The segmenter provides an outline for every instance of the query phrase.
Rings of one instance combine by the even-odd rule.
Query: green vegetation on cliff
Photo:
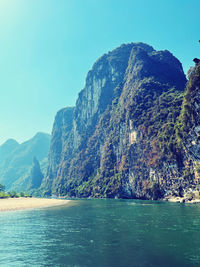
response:
[[[190,120],[191,108],[194,108],[193,97],[185,88],[187,81],[180,62],[168,51],[156,51],[150,46],[141,43],[124,45],[110,52],[97,60],[86,79],[86,86],[80,93],[73,113],[66,125],[62,125],[62,134],[66,131],[66,140],[60,139],[62,146],[62,152],[59,156],[55,141],[58,136],[53,134],[49,159],[58,159],[55,165],[55,160],[50,160],[48,168],[54,171],[45,178],[43,186],[48,193],[64,195],[75,197],[107,197],[140,198],[155,199],[170,195],[182,194],[185,189],[195,186],[195,172],[198,173],[198,163],[192,164],[189,158],[193,152],[188,152],[188,138],[184,139],[184,133],[187,138],[187,131],[193,127],[196,118],[195,111]],[[190,89],[194,84],[194,73],[186,87]],[[190,140],[193,145],[196,140]]]

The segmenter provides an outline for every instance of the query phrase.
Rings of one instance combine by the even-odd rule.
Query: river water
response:
[[[200,205],[195,205],[171,203],[134,200],[76,200],[69,206],[44,209],[21,211],[4,212],[0,213],[0,266],[73,266],[110,266],[114,267],[120,266],[124,267],[129,266],[143,267],[156,266],[160,267],[187,266],[200,266]]]

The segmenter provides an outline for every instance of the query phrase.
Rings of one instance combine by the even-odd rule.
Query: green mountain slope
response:
[[[6,190],[15,190],[19,191],[22,190],[26,190],[30,177],[30,170],[33,162],[33,158],[36,157],[40,163],[44,162],[47,157],[49,149],[50,141],[50,135],[43,133],[37,133],[33,138],[21,144],[17,144],[17,142],[13,141],[8,141],[0,147],[0,182],[6,186]],[[47,168],[43,165],[43,169]]]
[[[151,46],[140,43],[123,45],[104,55],[96,61],[92,68],[88,73],[85,87],[80,93],[73,111],[68,109],[55,118],[54,127],[62,121],[62,134],[58,135],[54,128],[51,141],[51,147],[49,155],[48,170],[54,170],[47,173],[42,185],[47,194],[56,194],[80,197],[113,197],[155,199],[171,196],[188,195],[190,191],[194,191],[198,188],[200,168],[199,158],[200,152],[199,138],[200,134],[199,125],[200,104],[199,89],[199,65],[195,68],[188,83],[179,60],[168,51],[156,51]],[[61,136],[65,136],[64,140]]]

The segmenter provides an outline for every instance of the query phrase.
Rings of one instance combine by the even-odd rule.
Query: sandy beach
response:
[[[68,205],[71,201],[72,200],[53,199],[35,198],[24,198],[20,197],[22,198],[16,198],[0,199],[0,212],[5,211],[21,210],[28,209],[42,208],[49,207],[65,205]]]

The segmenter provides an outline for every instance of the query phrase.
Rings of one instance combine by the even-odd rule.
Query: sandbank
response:
[[[14,198],[0,199],[0,212],[5,211],[23,210],[26,209],[44,208],[51,207],[64,205],[68,205],[71,201],[72,200],[54,199],[36,198],[26,198],[20,197],[22,198]]]

